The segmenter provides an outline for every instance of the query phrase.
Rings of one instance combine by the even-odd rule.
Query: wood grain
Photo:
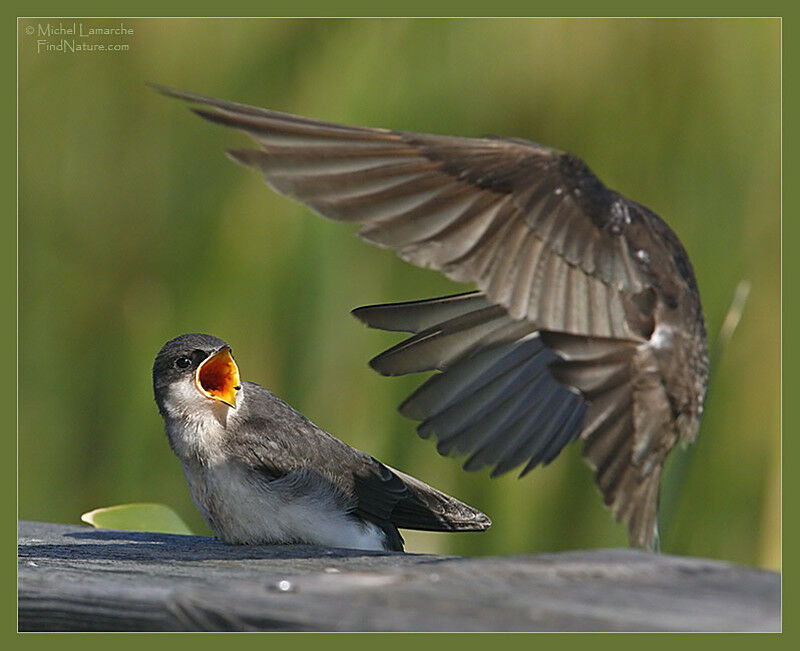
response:
[[[625,548],[500,557],[467,558],[412,554],[366,552],[305,546],[230,546],[212,538],[94,529],[78,526],[30,522],[19,523],[19,630],[24,631],[248,631],[780,631],[780,575],[715,561],[653,554]]]

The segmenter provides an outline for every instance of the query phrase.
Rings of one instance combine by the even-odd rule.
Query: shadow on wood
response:
[[[24,522],[19,524],[19,628],[23,631],[167,631],[172,630],[281,631],[780,631],[780,575],[709,560],[650,554],[628,549],[599,550],[518,556],[469,558],[331,549],[300,545],[274,546],[231,546],[212,538],[93,529],[77,526]]]

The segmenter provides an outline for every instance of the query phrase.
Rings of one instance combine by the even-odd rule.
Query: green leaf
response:
[[[97,528],[104,528],[162,533],[193,535],[191,530],[175,511],[166,505],[155,503],[132,503],[100,508],[88,512],[81,515],[81,520]]]

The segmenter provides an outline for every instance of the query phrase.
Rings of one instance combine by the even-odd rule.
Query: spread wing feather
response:
[[[625,323],[624,292],[638,293],[652,282],[646,270],[624,262],[625,239],[617,236],[628,205],[626,200],[604,187],[579,159],[532,142],[494,138],[464,138],[338,125],[159,87],[160,91],[204,106],[195,110],[203,118],[242,130],[254,138],[261,148],[230,151],[235,160],[260,170],[268,184],[282,194],[301,201],[327,218],[361,223],[360,236],[376,245],[396,249],[401,257],[421,266],[438,269],[457,281],[475,282],[491,301],[506,307],[513,318],[526,318],[543,328],[593,336],[638,337]],[[591,306],[587,315],[579,307],[583,305]]]

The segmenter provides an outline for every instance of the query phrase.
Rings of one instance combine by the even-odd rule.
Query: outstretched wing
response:
[[[192,110],[209,120],[239,129],[253,137],[261,148],[230,151],[231,158],[260,170],[268,184],[278,192],[301,201],[326,218],[363,224],[358,234],[371,243],[396,250],[402,258],[420,266],[439,270],[456,281],[476,283],[491,301],[504,306],[513,318],[525,318],[542,328],[584,335],[639,339],[648,337],[647,325],[626,318],[635,308],[630,299],[653,284],[648,260],[635,256],[639,240],[653,258],[654,234],[633,204],[605,187],[578,158],[531,142],[495,138],[473,139],[347,126],[324,122],[159,87],[163,93],[204,106]]]
[[[523,464],[522,476],[541,463],[550,463],[569,442],[580,436],[585,442],[584,457],[596,472],[596,481],[613,516],[629,525],[632,543],[651,548],[655,540],[661,465],[677,438],[672,409],[651,353],[631,341],[537,330],[533,323],[511,319],[501,306],[490,304],[480,291],[437,299],[359,308],[353,314],[370,326],[414,333],[412,337],[372,359],[371,366],[382,374],[391,375],[438,370],[399,407],[402,414],[421,422],[417,432],[424,438],[435,437],[440,454],[466,456],[464,466],[468,471],[490,466],[494,477]]]

